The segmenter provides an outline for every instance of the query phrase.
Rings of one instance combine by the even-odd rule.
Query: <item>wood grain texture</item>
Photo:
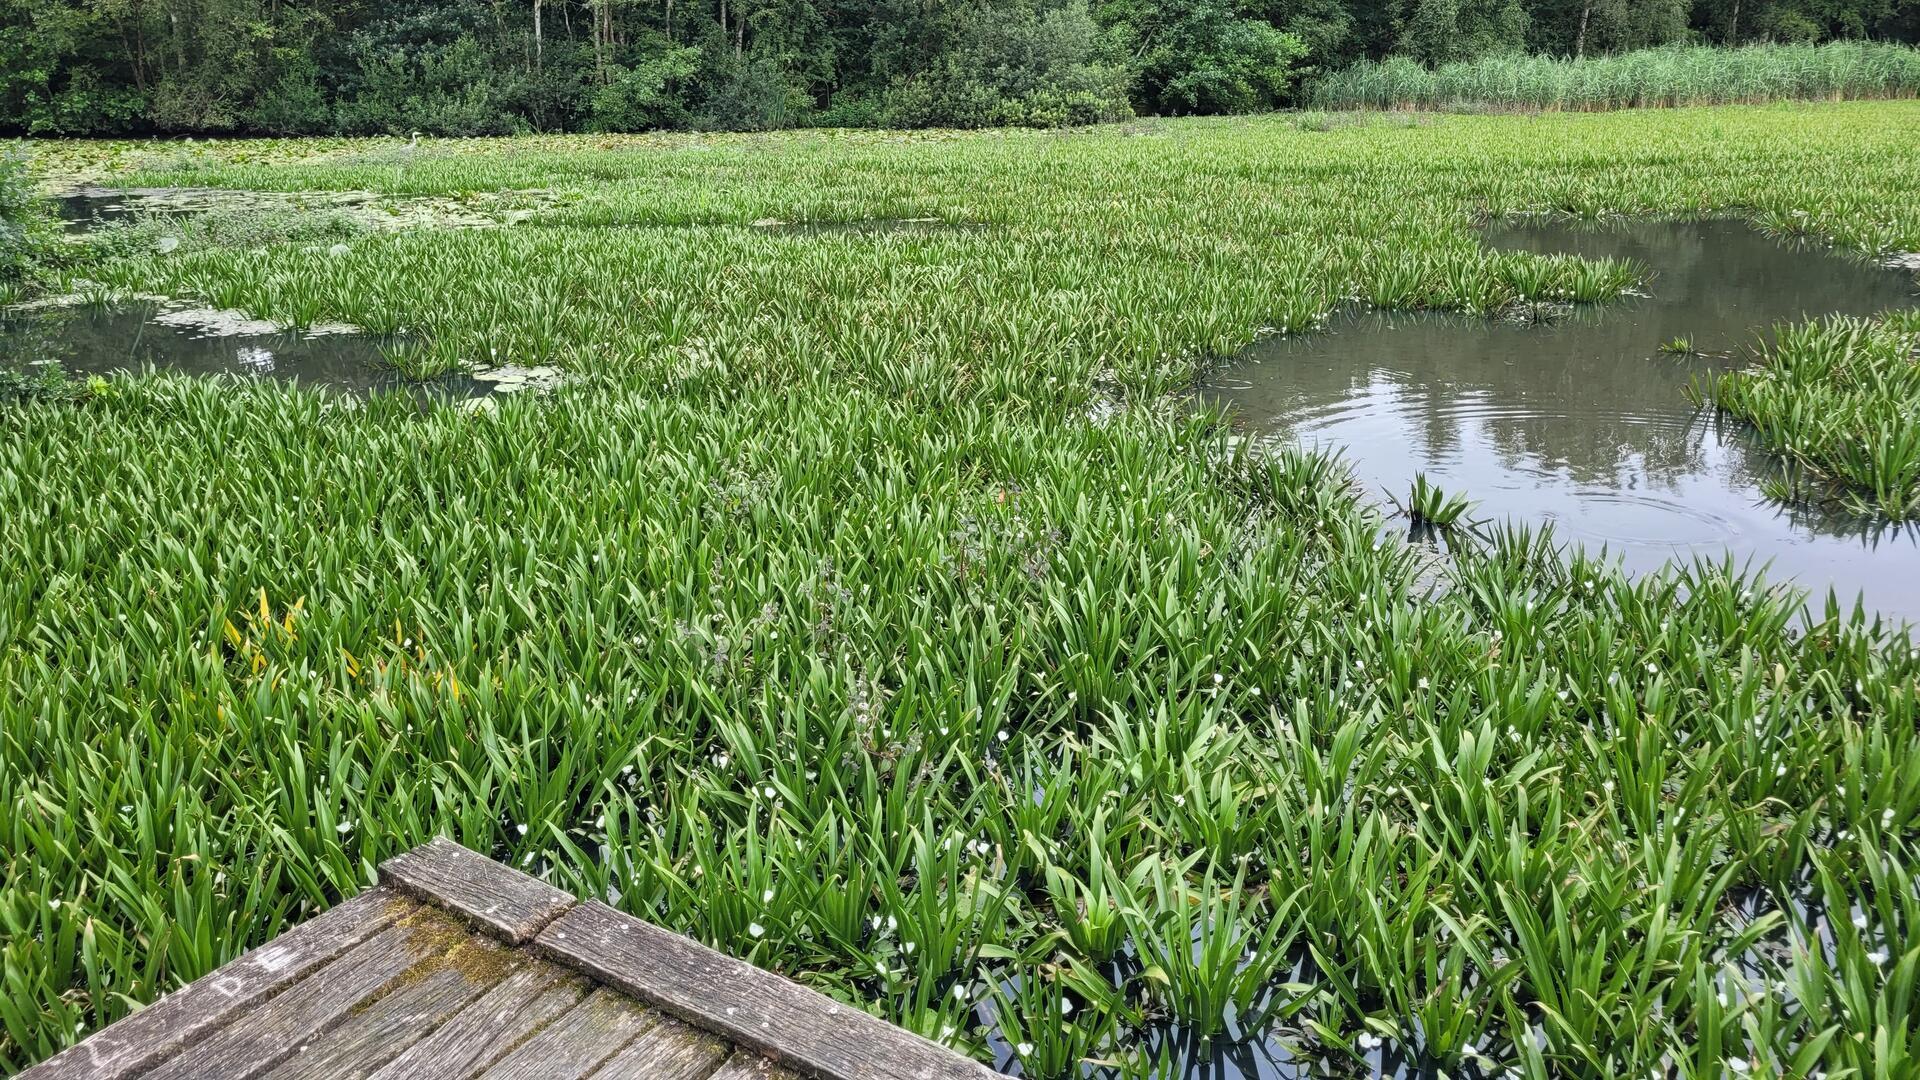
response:
[[[663,1018],[657,1025],[632,1042],[593,1074],[592,1080],[705,1080],[732,1054],[732,1048],[724,1041],[676,1020]]]
[[[488,933],[514,946],[524,944],[576,902],[572,895],[481,855],[441,836],[422,846],[388,860],[379,867],[382,882],[460,915]]]
[[[600,988],[480,1075],[486,1080],[582,1080],[638,1036],[658,1022],[660,1016],[605,988]]]
[[[349,1015],[342,1023],[298,1048],[282,1064],[264,1074],[263,1080],[362,1080],[414,1044],[515,971],[523,955],[476,934],[454,949],[413,969],[387,993]]]
[[[465,1007],[447,1022],[373,1074],[369,1080],[463,1080],[498,1059],[578,1003],[590,989],[585,980],[556,965],[534,960],[522,965],[481,998]]]
[[[228,1025],[159,1065],[143,1080],[249,1080],[262,1074],[382,992],[407,973],[471,937],[466,930],[441,913],[423,910],[375,935],[255,1009],[233,1019]]]
[[[417,908],[415,903],[382,886],[343,903],[127,1017],[19,1075],[18,1080],[120,1080],[137,1075],[199,1041],[285,987],[384,930]]]
[[[749,1051],[736,1051],[712,1076],[710,1080],[798,1080],[797,1075],[763,1055]]]
[[[838,1003],[802,986],[595,902],[575,906],[536,938],[536,949],[688,1022],[770,1056],[806,1074],[831,1080],[974,1080],[995,1074],[980,1064],[850,1006]]]

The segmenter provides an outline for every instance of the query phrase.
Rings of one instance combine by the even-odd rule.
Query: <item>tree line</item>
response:
[[[1501,54],[1595,55],[1676,43],[1816,42],[1846,37],[1920,41],[1920,0],[0,0],[0,130],[26,135],[211,134],[502,134],[520,131],[640,130],[664,127],[755,130],[804,125],[887,126],[1061,125],[1145,114],[1236,113],[1287,104],[1304,76],[1390,55],[1434,65]]]

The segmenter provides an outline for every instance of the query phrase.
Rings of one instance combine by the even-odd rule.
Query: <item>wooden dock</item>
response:
[[[813,1076],[827,1080],[980,1080],[997,1074],[977,1063],[854,1008],[596,902],[585,902],[441,838],[385,863],[375,887],[20,1074],[20,1080],[471,1080],[786,1080]]]

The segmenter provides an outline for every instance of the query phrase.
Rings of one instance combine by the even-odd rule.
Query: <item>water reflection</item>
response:
[[[152,367],[192,374],[265,377],[329,387],[362,396],[378,391],[406,390],[428,399],[458,399],[485,395],[490,388],[465,377],[413,384],[381,365],[379,342],[359,334],[217,333],[191,321],[170,324],[154,321],[160,309],[148,303],[112,307],[90,306],[49,308],[30,312],[0,313],[0,366],[23,368],[56,365],[72,375],[108,374]]]
[[[1475,500],[1478,517],[1552,522],[1560,538],[1611,551],[1637,571],[1700,555],[1768,565],[1822,596],[1831,588],[1847,603],[1863,596],[1870,610],[1920,620],[1920,549],[1912,529],[1778,506],[1763,499],[1759,486],[1780,467],[1743,427],[1690,404],[1681,391],[1692,377],[1734,364],[1779,321],[1830,313],[1869,314],[1914,302],[1914,277],[1820,250],[1794,250],[1734,221],[1625,224],[1601,229],[1537,223],[1490,228],[1486,240],[1495,247],[1637,260],[1654,271],[1645,297],[1579,311],[1553,324],[1520,324],[1428,314],[1358,313],[1337,321],[1329,335],[1263,341],[1203,390],[1203,397],[1232,406],[1254,431],[1341,448],[1370,492],[1405,497],[1416,471]],[[1676,356],[1658,350],[1675,337],[1710,355]]]

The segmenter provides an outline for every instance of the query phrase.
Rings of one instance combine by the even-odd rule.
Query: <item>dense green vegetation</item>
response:
[[[1493,56],[1430,68],[1405,58],[1359,64],[1315,81],[1309,100],[1319,108],[1453,108],[1477,106],[1535,109],[1608,109],[1628,107],[1701,105],[1788,100],[1832,100],[1920,96],[1920,50],[1888,43],[1836,42],[1823,45],[1761,45],[1730,49],[1701,47],[1656,49],[1576,60],[1520,55]]]
[[[1617,296],[1632,269],[1482,249],[1471,223],[1489,213],[1746,213],[1871,252],[1920,249],[1918,102],[1591,114],[1166,121],[1059,134],[566,138],[430,143],[222,144],[171,157],[108,144],[48,148],[48,165],[131,183],[448,193],[550,187],[557,197],[521,226],[355,235],[344,254],[302,242],[135,251],[86,272],[111,286],[198,297],[299,323],[339,319],[407,333],[451,362],[561,363],[574,382],[482,412],[153,375],[0,407],[0,1070],[36,1060],[368,883],[377,861],[438,831],[980,1054],[995,1023],[1033,1075],[1065,1075],[1082,1056],[1126,1060],[1169,1022],[1214,1031],[1257,1016],[1304,1052],[1348,1062],[1386,1041],[1452,1074],[1918,1076],[1920,661],[1905,633],[1800,598],[1732,565],[1684,566],[1644,579],[1514,531],[1439,556],[1390,538],[1329,455],[1254,453],[1170,394],[1265,329],[1310,330],[1342,301],[1489,312],[1526,299]]]
[[[486,135],[526,131],[634,131],[661,127],[754,130],[799,126],[1059,126],[1140,114],[1243,112],[1291,102],[1299,76],[1392,55],[1428,67],[1495,56],[1509,66],[1526,54],[1585,57],[1672,45],[1819,42],[1838,39],[1920,40],[1920,0],[970,0],[933,4],[912,0],[714,0],[641,4],[618,0],[336,0],[292,5],[274,0],[0,0],[0,130],[39,135],[191,133]]]
[[[35,188],[25,154],[14,148],[0,149],[0,305],[11,302],[26,293],[32,285],[59,262],[58,227]]]
[[[1837,318],[1785,327],[1751,367],[1699,381],[1693,392],[1754,425],[1771,448],[1800,467],[1814,480],[1827,482],[1838,489],[1813,495],[1836,498],[1861,513],[1920,519],[1920,309],[1876,321]],[[1790,474],[1776,493],[1784,499],[1803,498],[1810,493]]]

